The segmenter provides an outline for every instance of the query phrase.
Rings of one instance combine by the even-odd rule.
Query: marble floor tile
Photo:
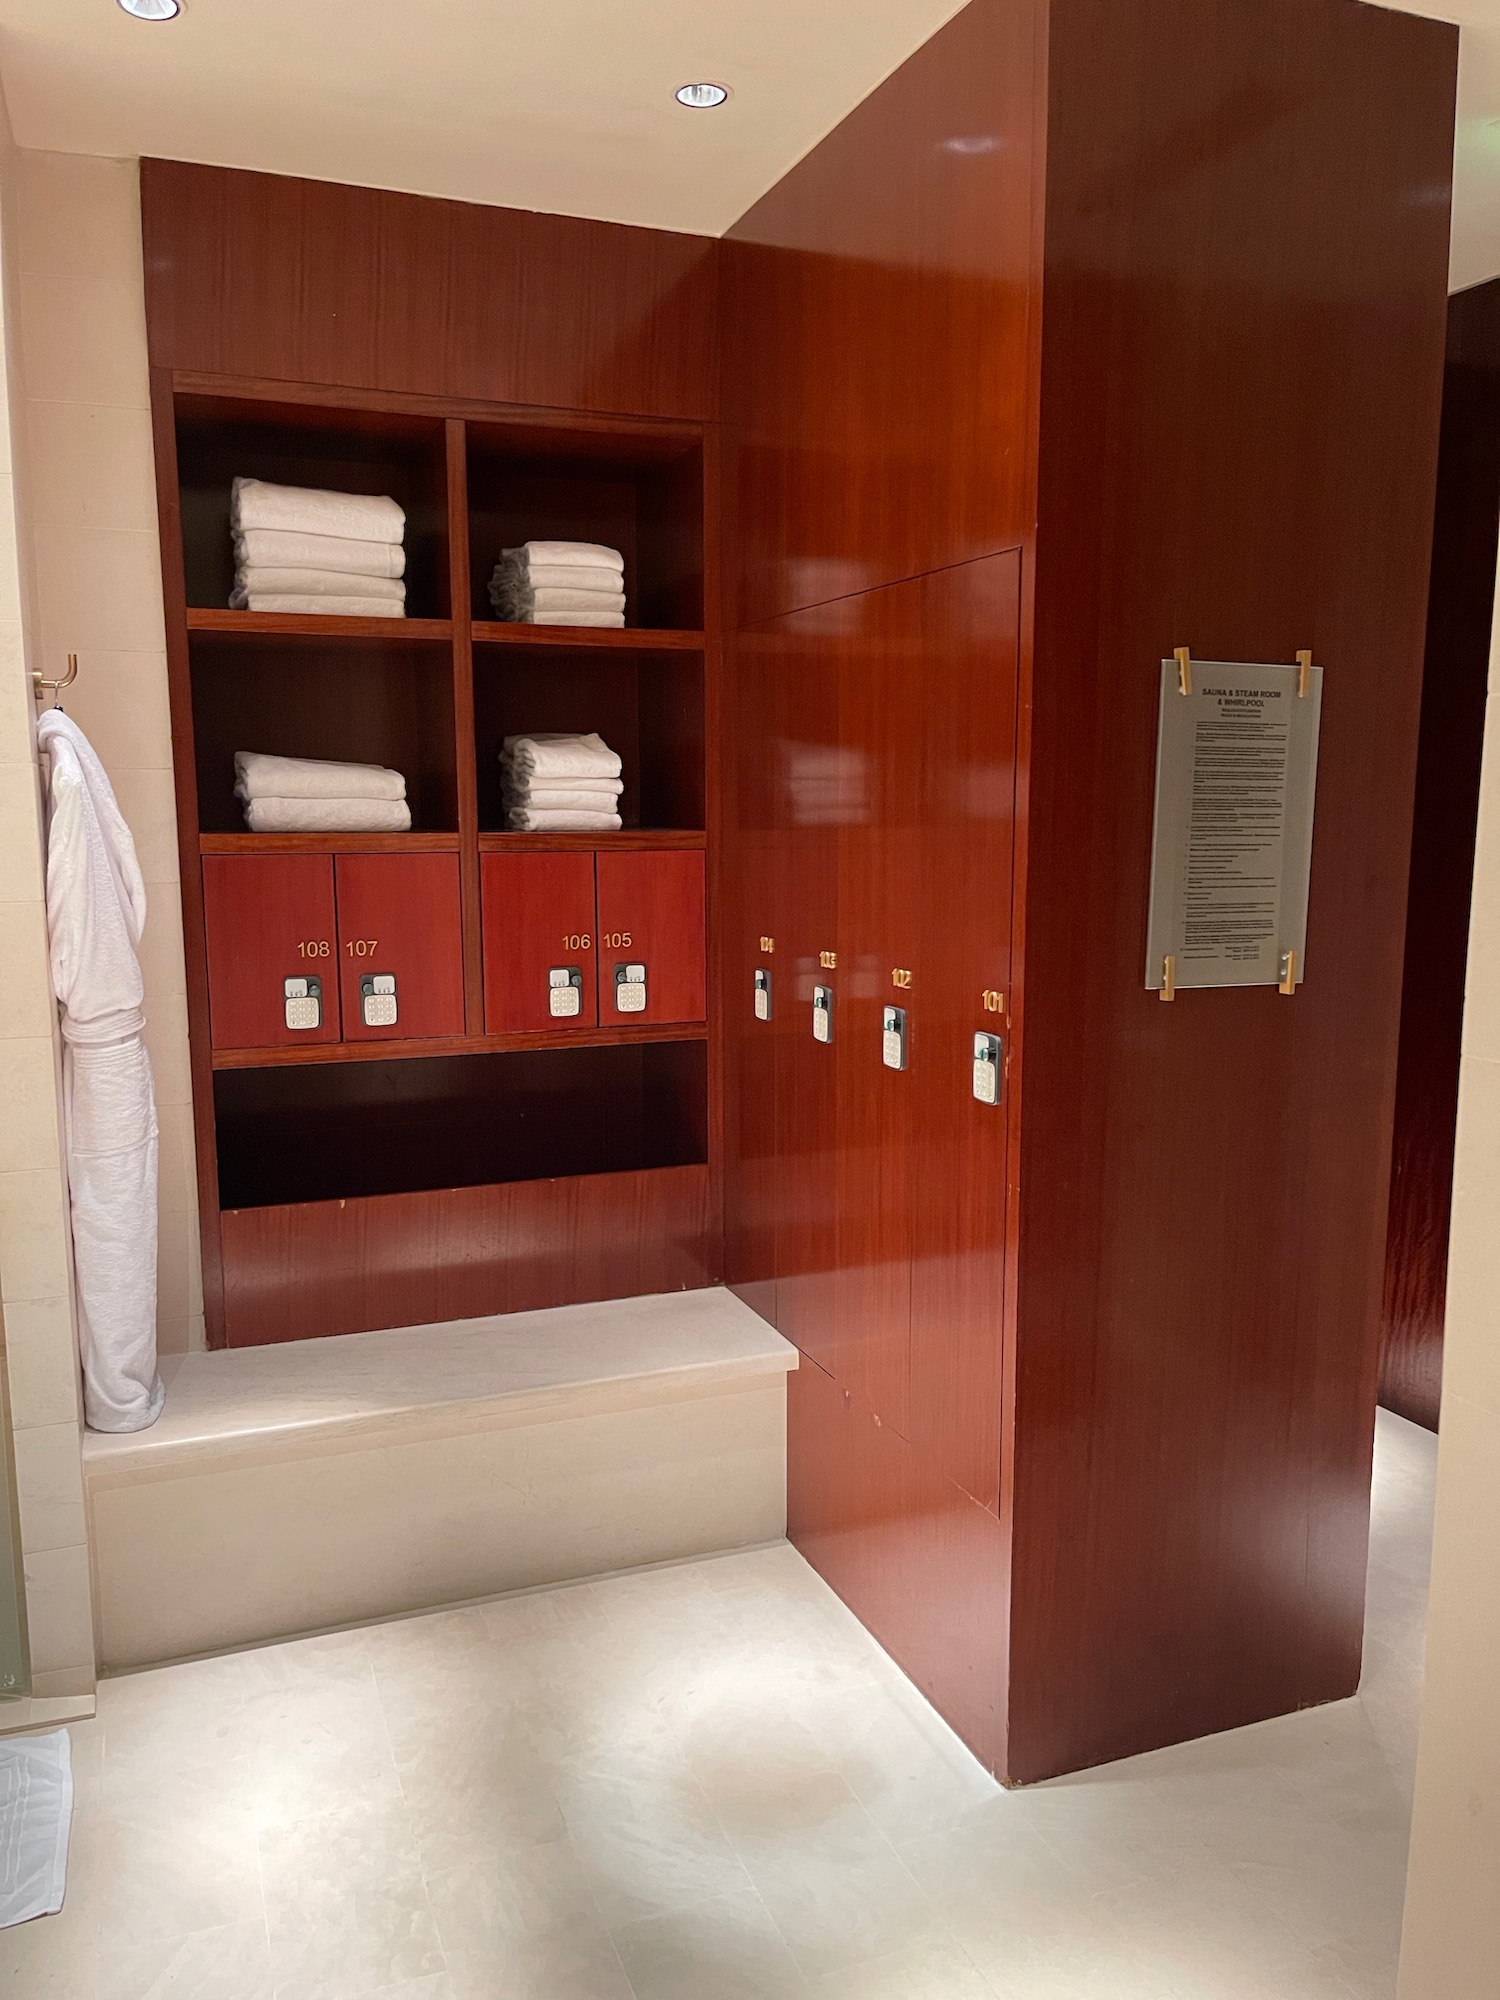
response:
[[[804,2000],[810,1990],[777,1927],[761,1900],[750,1890],[711,1899],[674,1914],[637,1921],[616,1931],[615,1940],[635,2000]]]
[[[1393,2000],[1422,1657],[1434,1450],[1427,1435],[1383,1416],[1378,1429],[1365,1676],[1358,1698],[1007,1794],[997,1788],[814,1572],[785,1543],[105,1681],[96,1720],[74,1726],[75,1813],[67,1903],[59,1916],[0,1932],[3,2000]]]
[[[266,1915],[277,2000],[359,2000],[383,1988],[446,1971],[415,1837],[402,1808],[364,1804],[261,1830],[259,1840]]]

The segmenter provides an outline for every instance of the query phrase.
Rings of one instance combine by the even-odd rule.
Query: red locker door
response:
[[[595,857],[590,851],[481,856],[482,913],[486,1031],[493,1034],[596,1025],[598,1018],[595,934]]]
[[[202,863],[212,1043],[219,1049],[336,1042],[340,1036],[333,865],[330,857],[314,855],[207,856]]]
[[[465,1031],[458,857],[452,854],[340,855],[336,862],[339,972],[345,1040],[397,1040],[458,1036]]]
[[[596,858],[599,941],[599,1014],[603,1025],[700,1021],[705,1015],[705,917],[704,856],[695,852],[599,852]],[[639,1005],[639,982],[629,975],[644,965],[644,1006]]]

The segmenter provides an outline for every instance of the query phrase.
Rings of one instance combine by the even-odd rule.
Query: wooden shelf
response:
[[[368,853],[391,854],[459,852],[461,839],[457,832],[334,832],[265,834],[246,831],[237,833],[202,833],[198,841],[201,855],[251,854],[337,854]]]
[[[266,638],[304,638],[385,643],[409,643],[413,641],[452,642],[452,621],[447,619],[360,617],[270,613],[188,606],[186,614],[188,633],[202,632],[245,639]]]
[[[617,831],[480,832],[478,842],[480,853],[536,853],[604,850],[701,851],[706,847],[706,835],[702,829],[655,829],[625,828]]]
[[[706,636],[699,630],[640,628],[602,628],[538,625],[476,620],[471,627],[474,644],[528,648],[546,647],[615,652],[703,651]]]
[[[398,1060],[542,1050],[679,1042],[701,1042],[707,1039],[707,1024],[699,1022],[617,1027],[559,1029],[525,1033],[402,1040],[312,1043],[301,1046],[214,1050],[211,1064],[216,1071],[292,1067],[317,1064]]]

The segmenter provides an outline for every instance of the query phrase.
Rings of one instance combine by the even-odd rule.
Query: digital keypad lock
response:
[[[624,1014],[645,1012],[647,1005],[647,968],[643,962],[616,964],[614,971],[614,1000],[616,1012]]]
[[[824,1044],[831,1043],[833,1036],[833,988],[816,984],[813,989],[812,1012],[812,1030],[814,1038]]]
[[[285,978],[283,983],[285,1024],[288,1030],[304,1031],[318,1029],[322,1023],[322,981],[316,976],[305,975]]]
[[[996,1105],[1000,1102],[1003,1055],[1002,1038],[994,1033],[975,1032],[973,1039],[973,1060],[972,1093],[975,1100],[986,1105]]]
[[[885,1006],[883,1010],[882,1059],[884,1066],[892,1070],[903,1071],[907,1068],[907,1029],[906,1010],[895,1006]]]
[[[754,973],[754,1013],[757,1020],[769,1022],[772,1018],[772,1000],[771,977],[769,970],[759,967]]]
[[[551,967],[548,973],[549,1014],[554,1018],[571,1018],[580,1015],[582,1004],[582,974],[578,967]]]
[[[368,1027],[386,1027],[396,1025],[398,1018],[395,975],[389,974],[363,974],[360,979],[361,1009],[363,1024]]]

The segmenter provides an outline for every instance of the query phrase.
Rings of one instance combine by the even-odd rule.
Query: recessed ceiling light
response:
[[[727,87],[711,82],[697,82],[683,85],[675,91],[676,101],[690,108],[712,108],[723,104],[730,95]]]
[[[146,21],[157,22],[169,20],[177,16],[181,10],[180,0],[118,0],[119,6],[132,17]]]

